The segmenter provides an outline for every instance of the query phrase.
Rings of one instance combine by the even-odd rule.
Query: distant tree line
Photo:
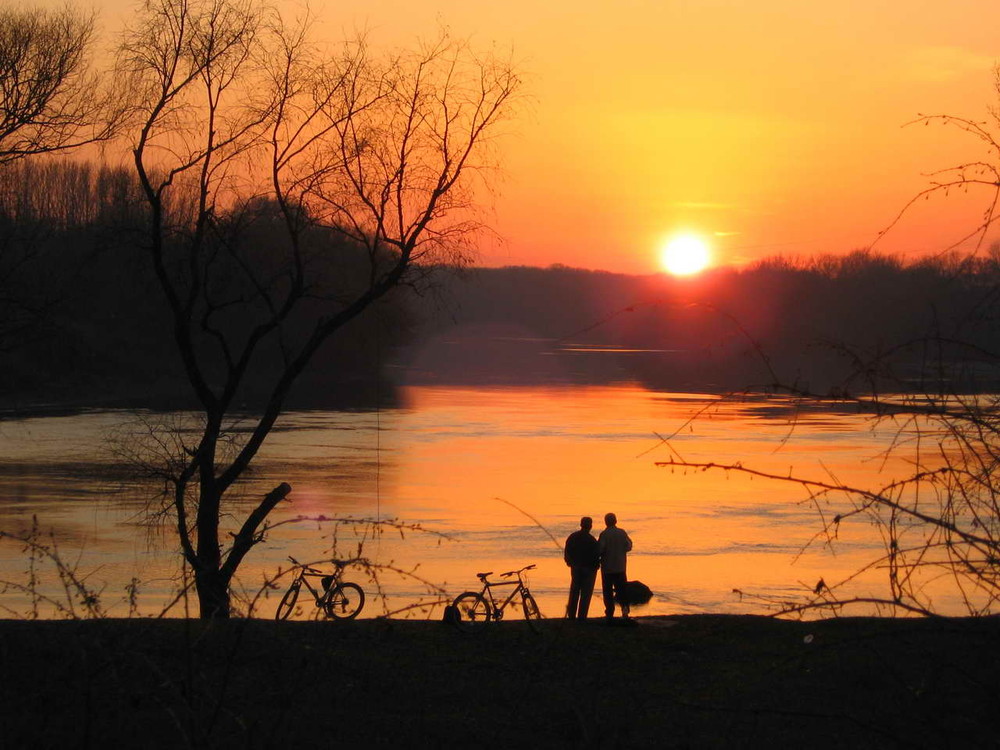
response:
[[[143,233],[148,211],[131,170],[66,159],[40,162],[25,159],[0,171],[0,276],[17,294],[0,297],[4,366],[0,371],[0,395],[6,408],[75,407],[90,405],[153,407],[190,406],[189,388],[168,332],[171,326],[153,272],[143,250]],[[405,341],[412,328],[406,321],[407,295],[400,294],[363,315],[319,353],[315,366],[305,373],[291,401],[304,405],[355,405],[372,403],[389,350]],[[263,266],[282,220],[274,204],[262,199],[216,218],[220,225],[237,234]],[[363,252],[347,247],[344,252],[316,254],[326,265],[313,270],[329,287],[357,288],[366,278]],[[264,365],[253,371],[241,397],[247,409],[256,408],[262,383],[275,374]],[[305,241],[318,249],[351,244],[341,236],[316,226],[306,233]],[[225,335],[237,335],[241,320],[228,320]]]
[[[976,390],[997,388],[999,376],[978,352],[997,351],[1000,335],[995,305],[1000,287],[1000,251],[996,249],[981,257],[966,257],[952,254],[910,261],[865,250],[805,259],[769,258],[741,269],[721,268],[690,280],[657,275],[633,276],[560,267],[475,268],[449,285],[443,301],[421,301],[423,325],[417,342],[405,352],[411,378],[423,382],[504,381],[637,382],[656,388],[725,391],[782,382],[815,392],[839,393],[884,388],[890,372],[894,387],[924,388],[933,380],[947,380],[952,387]],[[868,382],[858,363],[879,360],[879,383]],[[935,342],[934,352],[926,346],[930,335]]]
[[[971,389],[995,388],[997,375],[981,364],[969,344],[995,351],[1000,335],[993,306],[1000,282],[1000,250],[978,257],[946,255],[909,262],[868,251],[799,259],[772,257],[742,269],[717,269],[697,279],[627,275],[560,267],[478,268],[439,275],[432,294],[400,294],[360,318],[326,348],[295,390],[291,402],[304,406],[362,404],[402,383],[638,382],[656,388],[720,391],[769,384],[774,375],[814,391],[866,390],[855,365],[876,356],[893,359],[899,383],[910,379],[915,388],[936,375]],[[43,162],[24,161],[0,170],[0,273],[19,293],[11,300],[0,298],[6,328],[0,390],[6,407],[105,405],[182,406],[189,391],[171,340],[160,333],[170,327],[148,260],[139,249],[147,210],[131,170],[62,159]],[[282,219],[274,203],[260,201],[220,219],[265,255]],[[365,259],[360,251],[324,255],[329,283],[363,284]],[[948,372],[926,368],[928,356],[902,345],[925,338],[933,330],[939,341],[962,340],[963,347],[946,354]],[[308,236],[316,246],[347,241],[317,227]],[[246,406],[253,409],[255,381],[246,386]],[[274,376],[264,367],[254,371],[252,381]]]

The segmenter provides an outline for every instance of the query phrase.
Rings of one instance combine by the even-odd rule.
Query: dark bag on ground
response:
[[[635,580],[626,582],[621,598],[625,600],[618,603],[630,606],[639,606],[647,604],[652,599],[652,591],[648,586],[640,581]]]
[[[449,604],[445,606],[442,621],[446,623],[454,625],[460,623],[459,610],[453,605]]]

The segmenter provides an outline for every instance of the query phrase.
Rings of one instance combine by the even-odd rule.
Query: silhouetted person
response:
[[[601,533],[598,539],[602,580],[603,598],[605,606],[605,615],[608,620],[613,619],[616,594],[619,600],[623,618],[628,619],[629,609],[625,595],[627,553],[632,550],[632,541],[625,531],[617,527],[617,519],[614,513],[607,513],[604,518],[606,527]]]
[[[569,619],[583,619],[587,618],[600,559],[597,540],[590,533],[593,523],[591,517],[581,517],[580,530],[574,532],[567,537],[564,550],[564,560],[571,570],[571,581],[567,613]]]

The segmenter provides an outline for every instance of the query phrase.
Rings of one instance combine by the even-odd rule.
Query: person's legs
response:
[[[581,593],[581,583],[577,568],[571,568],[571,583],[566,616],[570,619],[576,618],[577,614],[578,603]]]
[[[588,616],[589,608],[594,588],[596,577],[596,569],[590,570],[585,569],[581,571],[580,582],[580,596],[578,617],[585,620]]]
[[[602,569],[601,571],[603,599],[605,608],[605,617],[612,618],[614,614],[614,608],[613,573],[609,573]]]
[[[622,609],[623,616],[627,617],[629,609],[627,604],[622,604],[625,600],[623,596],[624,592],[626,576],[624,572],[614,573],[608,573],[602,569],[602,581],[603,595],[605,606],[605,614],[608,619],[614,617],[614,609],[615,601],[618,601]]]
[[[627,597],[626,588],[627,578],[625,572],[616,575],[614,582],[615,595],[621,609],[622,617],[627,619],[629,616],[630,608]]]

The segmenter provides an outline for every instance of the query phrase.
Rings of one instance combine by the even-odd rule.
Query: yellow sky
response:
[[[1000,55],[1000,2],[992,0],[855,0],[821,3],[798,0],[531,0],[312,0],[329,33],[366,26],[376,42],[396,43],[431,34],[439,23],[481,45],[510,47],[526,72],[531,99],[504,147],[505,176],[496,199],[494,225],[505,242],[484,245],[478,261],[485,265],[564,263],[571,266],[643,273],[657,270],[657,244],[678,229],[699,232],[711,241],[720,263],[740,263],[764,255],[845,252],[869,245],[907,199],[927,184],[921,173],[988,156],[983,148],[959,130],[901,126],[921,113],[950,113],[984,120],[994,99],[992,67]],[[922,205],[877,247],[887,252],[920,255],[938,251],[976,225],[978,208],[967,200],[951,199]],[[105,27],[128,2],[109,0],[105,4]]]

